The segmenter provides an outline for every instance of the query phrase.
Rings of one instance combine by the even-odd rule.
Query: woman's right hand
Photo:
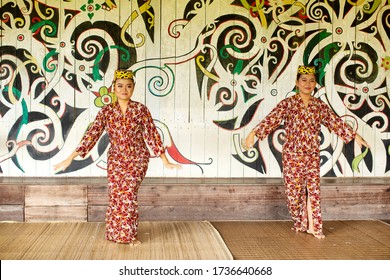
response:
[[[254,144],[255,132],[251,131],[250,135],[249,133],[248,135],[245,139],[242,144],[244,149],[247,150],[248,150],[253,147]]]
[[[74,158],[78,156],[79,154],[78,152],[74,151],[67,159],[55,165],[54,166],[55,171],[65,171],[71,164]]]
[[[73,160],[72,158],[69,158],[65,160],[60,163],[59,163],[55,165],[54,166],[54,170],[57,171],[65,171],[71,164]]]

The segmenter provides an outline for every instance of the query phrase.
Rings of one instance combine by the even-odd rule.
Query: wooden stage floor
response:
[[[227,221],[197,222],[193,221],[183,222],[140,222],[140,238],[143,242],[137,250],[126,245],[120,245],[104,240],[104,223],[53,223],[43,223],[35,224],[39,229],[33,229],[34,223],[0,223],[0,259],[7,259],[222,259],[249,260],[390,260],[390,224],[384,221],[372,220],[353,221],[349,220],[339,220],[335,221],[324,221],[324,232],[327,237],[323,240],[319,240],[305,233],[295,233],[290,228],[292,224],[288,221]],[[209,252],[202,256],[201,249],[195,249],[206,239],[210,244],[206,246]],[[193,223],[207,223],[208,232],[197,230]],[[191,226],[194,233],[198,231],[198,237],[189,233]],[[221,250],[220,254],[212,253],[217,250]],[[158,223],[158,228],[150,229]],[[172,253],[168,253],[169,248],[173,249]]]

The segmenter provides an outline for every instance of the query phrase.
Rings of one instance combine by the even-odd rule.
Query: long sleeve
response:
[[[98,113],[95,119],[91,125],[90,125],[76,149],[76,153],[77,151],[81,157],[85,157],[88,153],[95,145],[99,139],[103,132],[105,128],[105,124],[104,109],[103,109],[98,112]]]
[[[355,138],[356,134],[348,124],[347,124],[333,112],[327,104],[323,103],[321,107],[322,120],[322,124],[326,126],[326,127],[337,135],[342,138],[345,143],[348,143]]]
[[[279,126],[285,118],[285,115],[287,103],[284,99],[260,122],[253,130],[258,138],[261,140],[263,139]]]
[[[165,149],[162,142],[161,137],[155,125],[152,117],[149,110],[144,105],[143,110],[143,123],[142,121],[143,128],[143,132],[142,130],[143,137],[146,143],[151,149],[153,152],[155,156],[159,156],[166,151],[165,150]]]

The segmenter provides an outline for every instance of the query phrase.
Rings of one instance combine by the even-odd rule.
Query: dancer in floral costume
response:
[[[85,134],[77,148],[65,161],[56,165],[55,169],[65,170],[77,156],[85,157],[94,146],[105,130],[110,138],[110,147],[108,153],[107,174],[108,178],[109,204],[106,215],[106,239],[119,243],[127,243],[131,245],[136,245],[140,243],[137,236],[138,222],[138,204],[137,195],[139,187],[144,178],[147,171],[150,155],[147,144],[155,155],[161,158],[165,167],[170,169],[182,167],[179,165],[170,163],[165,154],[165,150],[150,113],[146,106],[131,99],[135,86],[133,72],[126,70],[115,70],[113,85],[117,101],[106,106],[99,111],[94,121]]]
[[[316,85],[315,68],[307,66],[299,66],[296,83],[297,94],[281,101],[252,131],[245,139],[244,148],[253,147],[255,135],[261,141],[284,121],[285,137],[282,154],[283,174],[288,207],[291,216],[294,224],[292,229],[297,232],[306,232],[320,239],[325,237],[322,230],[322,223],[320,201],[320,132],[322,124],[339,136],[347,143],[354,139],[359,145],[369,147],[365,140],[334,114],[327,104],[311,95]]]

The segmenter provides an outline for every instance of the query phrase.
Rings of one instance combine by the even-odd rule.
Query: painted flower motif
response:
[[[385,56],[387,57],[382,58],[382,62],[381,66],[387,71],[388,70],[390,70],[390,56]]]
[[[81,6],[80,9],[85,12],[88,12],[88,15],[89,19],[92,19],[94,15],[94,12],[99,10],[101,7],[101,5],[100,4],[96,4],[95,5],[94,0],[89,0],[86,2],[88,3]]]
[[[107,87],[104,86],[99,89],[99,95],[95,98],[94,102],[95,106],[100,108],[105,106],[116,101],[116,97],[114,93],[109,91]]]

